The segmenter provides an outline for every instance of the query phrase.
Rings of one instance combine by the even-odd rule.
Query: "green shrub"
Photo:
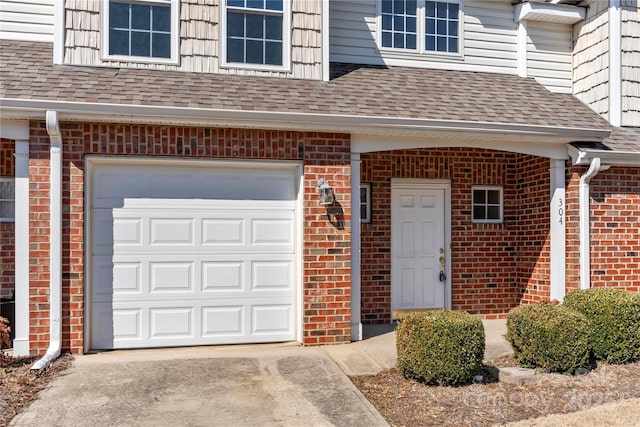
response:
[[[553,372],[573,372],[577,369],[588,364],[590,354],[589,341],[589,327],[587,319],[583,314],[564,306],[556,305],[541,304],[517,307],[510,311],[507,318],[508,339],[513,349],[515,358],[521,366],[531,368],[540,368]]]
[[[620,364],[640,359],[640,294],[635,294],[624,290],[608,288],[595,288],[591,289],[570,292],[564,299],[564,304],[582,313],[590,320],[590,342],[595,358],[609,363]]]
[[[470,382],[476,374],[480,373],[485,347],[485,334],[481,320],[476,318],[465,312],[443,311],[412,313],[399,324],[396,331],[397,361],[398,368],[405,377],[419,380],[431,384],[453,385]]]

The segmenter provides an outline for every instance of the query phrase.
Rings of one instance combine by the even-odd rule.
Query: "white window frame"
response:
[[[0,201],[5,202],[5,201],[9,202],[13,202],[15,207],[15,179],[12,177],[0,176],[0,182],[8,182],[13,184],[14,191],[14,195],[13,199],[6,199],[0,198]],[[14,213],[12,217],[1,217],[0,215],[0,223],[11,223],[15,222],[15,210],[14,208]]]
[[[171,58],[166,58],[146,57],[122,55],[109,55],[109,12],[110,0],[102,0],[101,19],[101,35],[102,41],[101,58],[105,61],[114,61],[162,64],[178,65],[180,57],[179,54],[179,22],[180,0],[130,0],[131,3],[148,4],[156,4],[165,5],[170,4],[171,12]]]
[[[504,191],[503,186],[499,185],[473,185],[471,188],[471,213],[472,223],[477,224],[502,224],[504,221]],[[490,191],[499,191],[499,219],[476,219],[474,216],[474,209],[476,205],[473,198],[475,190]],[[484,206],[485,208],[489,206],[496,206],[493,204],[489,204],[487,201],[483,204],[477,206]]]
[[[464,56],[463,52],[464,48],[464,0],[433,0],[446,3],[456,3],[459,5],[458,12],[458,52],[450,52],[427,50],[425,45],[426,29],[426,9],[425,2],[428,0],[416,0],[417,4],[417,21],[416,25],[417,39],[417,45],[416,49],[385,47],[382,46],[382,0],[377,0],[376,33],[377,45],[380,52],[412,56],[431,57],[442,57],[454,59],[462,59]]]
[[[291,11],[291,0],[283,0],[283,9],[282,13],[283,19],[282,44],[283,42],[282,50],[283,54],[282,65],[251,64],[232,62],[227,61],[227,1],[225,0],[220,0],[220,14],[219,49],[220,55],[219,59],[220,67],[225,68],[247,69],[256,70],[279,71],[290,72],[291,68]],[[229,9],[241,11],[253,10],[249,9],[229,7]]]
[[[360,184],[360,191],[365,190],[366,200],[360,199],[360,224],[370,224],[372,221],[372,202],[371,198],[372,194],[372,184],[369,182],[364,182]],[[365,210],[364,217],[362,214],[362,209],[364,205]]]

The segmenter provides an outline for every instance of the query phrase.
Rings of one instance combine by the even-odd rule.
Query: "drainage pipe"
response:
[[[591,161],[590,166],[586,173],[581,176],[579,187],[579,210],[580,252],[580,289],[588,289],[591,287],[590,278],[591,271],[590,260],[590,182],[592,178],[596,176],[599,172],[607,170],[610,166],[601,165],[601,159],[595,156]]]
[[[50,140],[50,248],[49,252],[50,264],[50,276],[49,309],[50,316],[49,333],[50,339],[48,348],[44,356],[33,364],[31,369],[41,371],[60,355],[61,351],[62,281],[62,249],[61,244],[62,234],[62,140],[58,118],[57,111],[46,111],[46,127]]]

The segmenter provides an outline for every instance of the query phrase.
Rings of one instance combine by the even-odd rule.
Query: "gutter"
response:
[[[611,167],[608,165],[602,165],[600,157],[594,157],[591,161],[590,166],[586,173],[580,177],[579,192],[579,230],[580,275],[580,289],[588,289],[591,287],[590,276],[591,271],[590,260],[590,182],[600,171],[605,171]]]
[[[61,354],[62,279],[62,249],[61,245],[62,227],[62,140],[57,111],[48,110],[46,114],[46,127],[50,140],[50,249],[49,253],[50,265],[49,312],[50,316],[49,333],[50,339],[49,346],[44,356],[33,364],[32,370],[42,371]]]

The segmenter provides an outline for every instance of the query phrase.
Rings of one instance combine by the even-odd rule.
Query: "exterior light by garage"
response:
[[[334,200],[334,195],[332,189],[325,178],[318,179],[318,194],[321,205],[329,205],[333,204]]]

